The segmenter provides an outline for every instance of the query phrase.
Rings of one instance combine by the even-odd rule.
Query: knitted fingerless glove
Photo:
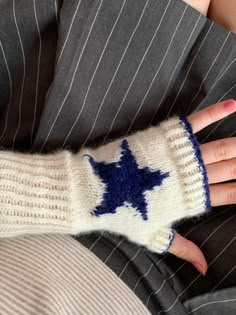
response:
[[[145,246],[151,250],[160,253],[167,251],[174,236],[173,224],[181,219],[203,214],[210,206],[209,190],[206,171],[197,140],[193,134],[191,126],[184,117],[180,118],[174,117],[162,123],[157,127],[152,127],[123,138],[114,141],[95,149],[83,148],[76,154],[67,151],[63,151],[48,155],[14,153],[4,151],[0,151],[0,237],[7,237],[22,234],[56,233],[77,234],[95,231],[106,231],[122,235],[132,241]]]

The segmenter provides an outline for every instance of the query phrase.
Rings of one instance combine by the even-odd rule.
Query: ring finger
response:
[[[236,157],[236,137],[222,139],[202,144],[201,147],[202,156],[205,164],[209,164],[225,160],[231,159]]]
[[[211,184],[223,182],[234,179],[236,179],[236,158],[234,158],[232,159],[215,163],[207,165],[207,167],[206,165],[209,182],[209,184]]]
[[[214,206],[219,206],[224,205],[235,204],[236,202],[236,183],[227,183],[223,184],[218,184],[210,185],[211,205]]]

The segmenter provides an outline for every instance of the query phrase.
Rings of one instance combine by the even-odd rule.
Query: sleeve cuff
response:
[[[196,137],[193,132],[192,128],[186,117],[182,116],[169,119],[163,125],[167,138],[171,148],[172,156],[175,160],[182,185],[183,193],[185,199],[186,213],[187,216],[192,216],[200,214],[204,212],[211,207],[209,188],[207,173],[207,171],[201,155],[200,146]]]

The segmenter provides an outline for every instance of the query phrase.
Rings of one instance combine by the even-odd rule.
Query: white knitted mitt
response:
[[[0,202],[0,236],[4,237],[22,234],[59,233],[79,234],[95,231],[107,231],[125,236],[131,241],[145,246],[151,250],[160,253],[167,251],[174,236],[173,224],[181,219],[199,215],[210,207],[209,189],[206,171],[197,140],[193,134],[191,126],[184,117],[174,117],[156,127],[151,127],[147,129],[117,140],[95,149],[83,148],[76,154],[64,151],[48,155],[13,153],[4,151],[0,152],[0,189],[1,193]]]

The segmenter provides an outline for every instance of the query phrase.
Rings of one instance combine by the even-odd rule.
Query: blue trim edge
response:
[[[195,156],[199,163],[199,166],[204,179],[204,187],[206,200],[205,201],[205,205],[207,209],[211,209],[210,192],[208,181],[207,171],[204,163],[200,149],[200,145],[195,135],[194,135],[192,127],[185,116],[179,116],[180,122],[184,127],[188,134],[188,137],[192,144],[195,151]]]
[[[164,255],[167,254],[170,247],[174,239],[176,233],[174,229],[170,229],[169,237],[168,242],[166,246],[166,249],[160,254]]]

